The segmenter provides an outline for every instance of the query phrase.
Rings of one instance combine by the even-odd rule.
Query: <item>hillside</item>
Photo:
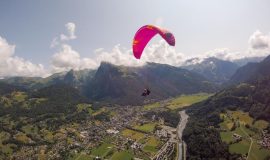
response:
[[[263,60],[263,61],[255,63],[249,63],[246,65],[238,69],[234,75],[233,75],[228,83],[231,84],[235,84],[243,82],[253,81],[259,78],[261,78],[265,76],[270,74],[270,69],[269,71],[270,65],[270,55]]]
[[[232,142],[231,144],[225,143],[230,136],[223,135],[226,134],[233,134],[228,131],[223,133],[222,123],[226,120],[220,116],[228,113],[239,114],[239,110],[243,114],[245,114],[253,119],[247,127],[240,118],[240,125],[236,125],[231,131],[235,129],[242,135],[242,130],[246,130],[246,132],[250,133],[250,137],[255,138],[258,142],[262,139],[261,135],[261,131],[255,124],[260,121],[265,121],[264,123],[268,124],[268,133],[270,130],[270,105],[269,107],[270,99],[270,77],[269,68],[265,69],[270,63],[268,56],[263,62],[252,65],[249,64],[239,69],[237,73],[248,73],[246,68],[248,68],[251,73],[245,81],[248,83],[241,83],[235,86],[233,86],[215,94],[215,95],[200,103],[192,105],[191,107],[187,109],[190,119],[184,132],[184,139],[188,145],[188,158],[194,158],[203,157],[205,158],[222,157],[226,159],[241,156],[233,153],[243,153],[233,149],[231,145],[234,144],[241,145],[245,143],[249,143],[250,139],[246,138],[239,142]],[[270,155],[270,151],[265,150],[265,155]],[[237,117],[229,121],[234,124],[235,119],[239,119]],[[252,153],[255,157],[262,153],[258,151],[257,155]],[[244,131],[242,136],[246,136]],[[259,148],[256,144],[254,147]],[[243,72],[244,69],[247,72]],[[206,152],[205,148],[208,148]]]
[[[0,82],[0,95],[2,95],[13,92],[14,91],[20,91],[24,90],[24,89],[15,85],[12,85],[4,82]]]
[[[45,114],[60,113],[72,113],[76,109],[74,106],[79,103],[89,102],[88,100],[80,94],[78,90],[67,85],[63,84],[59,85],[58,84],[47,87],[31,92],[23,92],[18,90],[14,90],[11,92],[7,92],[0,97],[0,115],[8,115],[15,118],[22,116],[35,117],[39,115]]]

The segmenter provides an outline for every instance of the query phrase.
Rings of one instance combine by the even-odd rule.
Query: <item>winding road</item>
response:
[[[177,132],[179,140],[178,147],[179,147],[178,160],[182,160],[183,158],[184,157],[184,159],[185,160],[185,156],[182,155],[184,154],[185,155],[186,155],[185,152],[185,150],[183,150],[183,146],[184,144],[186,149],[186,145],[184,141],[182,141],[182,136],[184,128],[185,128],[188,121],[188,117],[189,117],[186,113],[184,109],[183,111],[181,111],[179,112],[180,116],[180,121],[177,128]]]

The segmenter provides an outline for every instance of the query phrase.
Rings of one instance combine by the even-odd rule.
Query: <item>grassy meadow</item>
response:
[[[197,103],[206,99],[212,95],[213,94],[203,93],[197,93],[199,94],[184,95],[180,95],[182,96],[173,99],[168,103],[166,107],[173,110],[192,105],[192,104]]]
[[[228,144],[229,144],[229,152],[232,153],[236,153],[244,155],[247,155],[249,151],[249,147],[250,149],[251,147],[249,155],[248,160],[259,159],[257,160],[264,159],[269,156],[270,156],[270,150],[263,148],[261,148],[257,142],[262,139],[261,135],[261,131],[267,127],[269,123],[263,120],[255,120],[251,117],[250,117],[248,113],[240,111],[226,111],[226,113],[221,113],[220,116],[222,120],[223,118],[223,122],[219,124],[222,131],[220,133],[221,139]],[[242,138],[240,141],[236,142],[233,138],[233,134],[237,134],[241,136]]]

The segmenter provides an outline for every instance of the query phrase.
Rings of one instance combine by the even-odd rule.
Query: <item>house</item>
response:
[[[134,142],[131,146],[132,149],[138,149],[142,147],[142,145],[140,143]]]
[[[234,140],[238,141],[242,139],[242,136],[235,133],[232,135],[232,136]]]
[[[163,137],[167,138],[168,136],[168,132],[164,129],[160,130],[158,130],[156,131],[156,135],[159,137]]]
[[[106,130],[106,132],[110,134],[116,134],[120,132],[117,130],[111,129]]]

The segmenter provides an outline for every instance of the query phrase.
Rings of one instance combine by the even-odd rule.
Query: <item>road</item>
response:
[[[183,145],[185,145],[183,141],[182,140],[182,136],[184,128],[185,128],[188,121],[188,117],[189,117],[186,113],[184,109],[183,111],[181,111],[179,112],[180,116],[180,121],[177,128],[177,132],[179,140],[178,147],[179,147],[178,160],[182,160],[183,158],[183,154],[185,155],[184,151],[185,152],[184,150],[183,152]],[[183,159],[185,160],[185,158]]]
[[[250,139],[251,143],[250,141],[250,146],[247,154],[247,158],[246,159],[248,160],[249,158],[250,152],[252,147],[253,141],[252,137],[245,131],[243,129],[240,123],[240,128],[243,133],[247,135],[246,136]]]

